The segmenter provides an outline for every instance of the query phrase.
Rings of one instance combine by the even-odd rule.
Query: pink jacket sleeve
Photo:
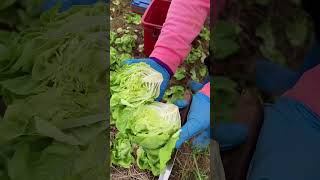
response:
[[[190,51],[191,49],[191,43],[200,32],[206,19],[209,14],[210,10],[210,0],[172,0],[167,16],[166,20],[161,31],[160,36],[150,57],[154,57],[160,60],[168,66],[172,71],[174,73],[178,67],[184,60]]]

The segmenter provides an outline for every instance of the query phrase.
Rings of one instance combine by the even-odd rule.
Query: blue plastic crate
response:
[[[144,12],[148,7],[151,1],[152,0],[132,0],[131,4],[132,8],[133,11],[137,13],[143,14]]]

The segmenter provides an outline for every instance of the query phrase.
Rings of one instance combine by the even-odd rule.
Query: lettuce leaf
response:
[[[108,55],[105,46],[106,30],[105,15],[106,3],[97,3],[96,5],[88,6],[74,7],[64,13],[58,13],[54,9],[37,17],[39,25],[12,35],[0,31],[0,53],[0,94],[5,101],[7,108],[3,117],[0,121],[0,179],[64,180],[104,179],[108,177],[105,173],[107,168],[106,163],[107,154],[106,139],[106,112],[105,105],[106,91],[105,87],[106,61],[100,61]],[[24,1],[19,1],[5,9],[4,13],[17,3],[28,6],[26,12],[35,13],[28,0]],[[24,13],[13,11],[19,16]]]
[[[122,133],[118,133],[116,136],[116,137],[112,144],[113,145],[111,153],[112,157],[111,158],[111,162],[115,164],[119,165],[125,168],[129,168],[134,160],[133,156],[132,155],[133,148],[130,141],[128,136],[126,134]]]
[[[178,139],[181,125],[180,117],[178,107],[172,104],[166,104],[158,102],[155,102],[150,104],[139,106],[137,109],[129,108],[124,109],[120,118],[116,123],[118,130],[122,133],[126,133],[131,143],[139,147],[136,153],[137,155],[137,163],[139,168],[149,170],[155,175],[159,175],[165,168],[167,162],[171,159],[171,155],[175,147],[175,144]],[[118,160],[113,162],[123,166],[122,161]],[[114,148],[118,148],[115,145]],[[129,146],[127,141],[127,146]]]
[[[152,171],[153,175],[158,175],[164,171],[166,167],[167,163],[171,158],[172,153],[175,147],[176,142],[179,138],[179,131],[178,131],[172,135],[164,146],[160,148],[155,150],[151,150],[146,148],[140,147],[137,151],[137,164],[139,168],[143,169],[147,169]]]
[[[160,87],[155,87],[154,91],[150,89],[150,86],[143,80],[149,73],[153,73],[157,72],[150,67],[150,66],[145,63],[135,63],[137,64],[124,65],[116,71],[111,73],[110,81],[111,81],[110,87],[112,95],[110,99],[110,102],[112,117],[115,120],[119,119],[119,115],[124,108],[127,107],[135,108],[141,105],[152,102],[159,95],[160,91]],[[159,72],[158,75],[162,76]],[[155,80],[158,81],[158,79]]]

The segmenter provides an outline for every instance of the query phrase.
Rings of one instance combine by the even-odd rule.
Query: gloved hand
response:
[[[320,47],[314,46],[306,57],[302,67],[297,71],[298,73],[305,72],[303,75],[295,78],[297,83],[292,80],[290,89],[281,97],[277,99],[275,103],[265,106],[264,121],[256,147],[255,153],[251,161],[250,167],[248,171],[248,180],[259,180],[263,179],[274,180],[291,179],[289,180],[312,179],[320,179],[319,163],[320,161],[320,145],[319,141],[320,137],[320,84],[318,77],[320,76],[320,65],[314,66],[319,63],[320,53],[316,50]],[[275,72],[278,74],[289,74],[288,70],[274,65],[268,65],[267,69],[262,66],[260,67],[269,70],[265,71],[266,75],[271,75]],[[274,89],[279,86],[281,87],[284,82],[277,80],[272,83],[269,81],[271,88],[269,89]],[[282,77],[273,77],[276,78],[282,79]],[[282,91],[288,89],[284,87]]]
[[[96,3],[99,0],[46,0],[44,1],[44,5],[43,7],[44,11],[48,10],[53,7],[58,3],[61,3],[60,11],[62,12],[68,9],[73,5],[88,5]]]
[[[160,87],[160,95],[155,99],[158,101],[160,101],[163,97],[166,89],[169,83],[170,79],[172,75],[172,74],[170,75],[168,71],[170,71],[158,62],[160,61],[157,62],[157,60],[153,58],[147,58],[145,59],[134,59],[128,60],[123,63],[128,64],[130,64],[143,62],[149,65],[155,70],[162,74],[163,78],[163,81]]]
[[[43,7],[44,11],[46,11],[57,5],[57,3],[61,3],[60,12],[62,12],[68,9],[72,6],[72,1],[70,0],[45,0],[44,3]]]
[[[302,74],[316,65],[320,63],[320,45],[316,40],[313,45],[300,68],[297,70],[292,70],[272,62],[271,61],[261,60],[256,63],[256,83],[258,87],[265,91],[274,95],[281,95],[287,90],[294,86],[297,81],[298,81]]]
[[[247,128],[245,125],[237,123],[220,123],[214,126],[216,127],[210,130],[210,98],[206,95],[200,92],[197,92],[193,97],[186,123],[181,129],[180,137],[176,144],[176,148],[180,148],[183,143],[193,137],[195,137],[192,143],[194,148],[203,149],[209,145],[210,137],[218,141],[222,150],[227,150],[232,148],[240,144],[245,141],[247,134]],[[197,91],[201,89],[205,85],[192,81],[189,84],[192,91]],[[178,100],[175,104],[180,108],[185,108],[188,104],[186,100]]]

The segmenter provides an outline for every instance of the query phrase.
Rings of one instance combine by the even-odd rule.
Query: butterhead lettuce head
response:
[[[136,108],[141,105],[152,102],[159,96],[160,92],[160,86],[163,80],[162,74],[158,72],[145,63],[141,62],[142,63],[137,63],[128,65],[124,65],[115,72],[111,72],[111,76],[110,80],[111,82],[110,87],[112,96],[110,102],[112,112],[112,116],[113,120],[117,120],[120,112],[126,107]]]
[[[128,128],[127,132],[131,135],[132,141],[147,149],[158,149],[165,145],[168,140],[172,135],[180,129],[181,125],[180,116],[178,107],[172,104],[167,104],[159,102],[155,102],[151,104],[139,107],[132,115],[128,122]]]
[[[119,117],[120,117],[116,124],[118,130],[123,133],[127,134],[132,144],[136,145],[138,148],[136,152],[137,156],[137,163],[140,169],[144,169],[151,170],[154,175],[159,175],[165,168],[167,162],[171,159],[171,155],[175,147],[175,144],[179,136],[179,130],[181,126],[181,120],[178,107],[172,104],[167,104],[159,102],[154,102],[150,104],[140,106],[136,109],[130,108],[125,109]]]

